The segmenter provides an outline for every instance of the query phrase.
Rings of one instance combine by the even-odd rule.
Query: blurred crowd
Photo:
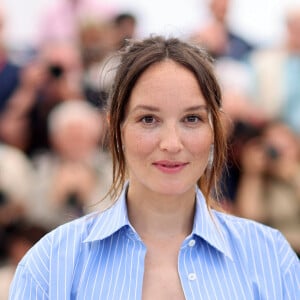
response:
[[[38,46],[24,50],[26,59],[16,60],[5,43],[3,36],[6,16],[4,7],[0,7],[0,295],[7,295],[7,288],[17,262],[34,243],[50,230],[67,221],[110,203],[98,203],[108,190],[111,180],[111,161],[106,138],[106,117],[105,112],[108,90],[113,82],[114,68],[118,62],[116,54],[128,39],[136,37],[138,21],[134,13],[117,10],[96,0],[61,0],[46,11],[40,22]],[[187,40],[197,43],[208,51],[214,59],[216,73],[223,91],[224,122],[228,135],[227,164],[220,182],[221,190],[219,201],[224,209],[236,215],[256,220],[281,230],[297,253],[300,254],[300,156],[299,148],[300,124],[300,7],[294,7],[286,12],[285,24],[285,35],[281,45],[260,46],[252,44],[228,26],[229,0],[208,0],[211,17],[205,26],[194,30]]]

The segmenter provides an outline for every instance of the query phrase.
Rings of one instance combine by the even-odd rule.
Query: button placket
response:
[[[193,281],[197,279],[196,273],[192,272],[190,272],[189,274],[188,272],[188,277],[189,281]],[[196,245],[196,240],[194,239],[190,239],[188,243],[188,245],[191,249],[192,248]]]
[[[196,253],[195,253],[197,245],[197,240],[194,236],[190,236],[185,240],[179,253],[179,273],[181,280],[182,285],[186,299],[193,299],[194,295],[194,289],[197,284],[198,279],[197,276],[193,262],[196,256]]]

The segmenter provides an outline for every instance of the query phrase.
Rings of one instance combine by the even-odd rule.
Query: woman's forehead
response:
[[[190,102],[186,104],[189,106],[203,105],[207,103],[204,98],[196,76],[188,69],[172,61],[162,61],[164,62],[157,63],[151,66],[140,76],[132,90],[130,96],[130,101],[132,106],[132,102],[139,104],[143,102],[159,105],[169,101],[175,105],[177,101]]]

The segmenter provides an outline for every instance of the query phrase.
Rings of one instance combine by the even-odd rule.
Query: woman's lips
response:
[[[188,163],[184,162],[171,161],[167,161],[163,160],[165,161],[157,161],[152,164],[161,171],[165,173],[172,174],[180,172]]]

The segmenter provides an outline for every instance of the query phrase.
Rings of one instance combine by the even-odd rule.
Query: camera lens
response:
[[[57,65],[50,65],[48,69],[49,69],[49,72],[51,76],[55,78],[59,78],[63,75],[64,71],[62,67],[63,66]]]
[[[268,157],[274,160],[278,158],[280,155],[279,151],[273,146],[270,145],[266,147],[266,152]]]

